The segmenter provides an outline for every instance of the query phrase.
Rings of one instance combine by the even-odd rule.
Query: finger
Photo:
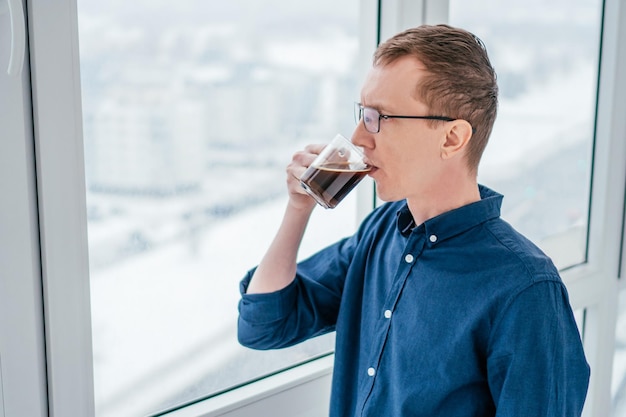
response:
[[[310,144],[305,147],[305,151],[306,151],[312,154],[318,155],[327,145],[325,144]]]
[[[287,180],[290,181],[296,181],[299,183],[300,179],[306,170],[307,166],[300,165],[299,163],[292,163],[290,164],[289,164],[286,170],[287,174]]]
[[[315,160],[322,148],[323,150],[323,145],[309,145],[303,150],[296,152],[292,157],[291,164],[295,166],[308,167]]]

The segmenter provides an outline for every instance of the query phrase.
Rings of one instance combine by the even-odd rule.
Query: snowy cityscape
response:
[[[337,3],[326,0],[303,6],[277,0],[260,3],[248,0],[216,6],[213,2],[99,2],[80,0],[79,19],[93,333],[97,417],[148,415],[208,396],[333,350],[332,334],[280,352],[253,352],[240,347],[235,339],[239,279],[260,260],[280,220],[285,201],[285,168],[293,152],[312,142],[327,142],[337,131],[349,137],[354,127],[351,104],[358,99],[363,68],[359,68],[358,2]],[[569,19],[547,12],[539,23],[514,8],[490,21],[482,21],[479,12],[468,13],[463,4],[451,9],[451,23],[473,29],[485,41],[498,74],[501,91],[500,114],[480,172],[480,181],[506,195],[503,217],[545,249],[561,269],[585,262],[598,58],[599,8],[593,2],[578,0]],[[302,257],[355,230],[356,196],[352,195],[333,211],[316,210],[301,251]],[[622,334],[622,350],[616,353],[615,394],[626,387],[626,334]],[[486,10],[494,1],[482,0]]]

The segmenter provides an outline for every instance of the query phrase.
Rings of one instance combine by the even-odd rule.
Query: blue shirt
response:
[[[497,416],[501,417],[580,416],[589,381],[589,369],[565,288],[554,265],[544,253],[499,217],[502,196],[481,186],[481,200],[437,216],[416,227],[405,202],[387,203],[372,212],[354,235],[327,248],[298,264],[296,279],[284,289],[270,294],[245,294],[253,270],[242,281],[238,335],[241,343],[252,348],[268,349],[285,347],[336,329],[336,345],[330,411],[330,417],[371,416],[478,417]]]

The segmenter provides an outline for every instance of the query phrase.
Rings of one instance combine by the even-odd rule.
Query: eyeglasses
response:
[[[453,121],[457,119],[444,116],[416,116],[394,115],[385,115],[380,113],[375,109],[369,107],[365,107],[360,103],[355,103],[354,112],[355,122],[357,123],[362,120],[367,131],[371,133],[378,133],[380,130],[380,120],[383,119],[387,120],[392,118],[407,119],[424,119],[428,120]]]

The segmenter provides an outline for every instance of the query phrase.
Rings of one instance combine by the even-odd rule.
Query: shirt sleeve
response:
[[[247,294],[246,290],[254,272],[253,268],[240,283],[241,299],[239,303],[238,338],[242,345],[256,349],[271,349],[287,347],[311,338],[334,330],[341,300],[345,278],[353,256],[356,237],[354,236],[327,247],[298,265],[295,280],[286,287],[276,292],[260,294]]]
[[[582,344],[569,302],[566,290],[560,280],[547,280],[534,283],[516,296],[505,309],[503,315],[496,320],[490,342],[487,363],[488,380],[496,408],[498,417],[530,416],[571,417],[581,415],[587,391],[590,371],[584,355]]]

